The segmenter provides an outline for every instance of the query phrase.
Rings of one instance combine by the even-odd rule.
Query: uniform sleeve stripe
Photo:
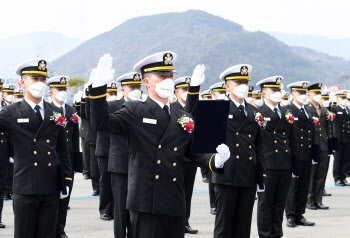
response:
[[[88,98],[93,99],[97,99],[101,98],[106,97],[107,94],[105,93],[106,94],[95,96],[91,96]]]
[[[209,168],[213,173],[214,171],[212,169],[211,164],[212,158],[213,158],[215,154],[213,154],[210,159],[209,162]]]
[[[188,94],[193,95],[198,95],[200,93],[198,92],[187,92]]]
[[[64,179],[72,181],[72,178],[67,177]]]

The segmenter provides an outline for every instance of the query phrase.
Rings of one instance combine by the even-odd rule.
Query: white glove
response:
[[[292,178],[298,177],[296,175],[295,176],[293,172],[292,174]]]
[[[113,59],[109,54],[105,54],[105,55],[101,57],[97,66],[94,77],[93,83],[93,87],[97,87],[105,85],[112,81],[114,79],[115,71],[116,70],[112,69]]]
[[[86,96],[86,91],[88,88],[90,84],[91,83],[86,83],[84,86],[84,88],[82,94],[82,98],[84,98],[85,100]]]
[[[199,86],[204,83],[205,77],[205,69],[206,69],[204,65],[197,65],[193,72],[193,74],[191,78],[190,86]]]
[[[80,103],[81,102],[82,94],[83,94],[82,91],[78,91],[74,96],[73,100],[74,100],[75,103]]]
[[[257,192],[264,192],[265,190],[266,189],[261,189],[260,190],[259,185],[257,185]]]
[[[314,162],[314,160],[312,160],[312,164],[315,165],[313,164],[318,164],[318,162]]]
[[[10,156],[9,161],[10,163],[14,163],[14,159],[11,157]]]
[[[70,187],[66,186],[67,194],[65,195],[62,194],[62,190],[60,193],[60,199],[63,199],[68,197],[69,193],[69,188]]]
[[[224,164],[230,157],[230,151],[228,146],[224,144],[220,144],[216,149],[217,153],[215,156],[215,167],[218,168],[222,168]]]

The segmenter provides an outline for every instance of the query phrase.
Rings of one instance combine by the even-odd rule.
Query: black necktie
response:
[[[163,109],[167,116],[170,121],[170,117],[169,108],[167,105],[164,105]]]
[[[244,110],[244,106],[242,105],[241,105],[238,107],[241,113],[241,121],[243,122],[246,117]]]
[[[300,109],[303,115],[303,117],[306,117],[303,119],[307,119],[307,118],[304,108],[302,108]]]
[[[65,116],[64,110],[62,106],[60,108],[62,111],[62,115]]]
[[[274,112],[278,118],[279,120],[280,118],[280,116],[279,116],[277,108],[274,108]]]
[[[40,106],[38,105],[36,105],[34,109],[37,111],[35,112],[37,116],[40,121],[40,125],[43,121],[40,111]]]

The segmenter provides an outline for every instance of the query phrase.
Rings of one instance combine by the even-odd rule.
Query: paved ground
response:
[[[324,204],[332,207],[327,211],[313,211],[307,210],[305,217],[311,221],[316,222],[316,226],[312,227],[308,227],[286,228],[284,224],[285,237],[302,238],[350,238],[350,187],[334,187],[330,172],[327,181],[327,190],[333,196],[324,198]],[[79,173],[76,177],[75,186],[73,193],[73,197],[70,205],[71,209],[68,214],[68,218],[66,231],[70,238],[94,238],[98,237],[113,238],[113,223],[100,220],[98,210],[98,197],[90,197],[91,191],[91,184],[90,180],[84,180]],[[209,213],[209,202],[208,185],[201,182],[200,171],[198,170],[192,204],[192,216],[190,222],[192,227],[199,230],[198,235],[188,235],[185,237],[212,238],[215,217]],[[13,224],[12,201],[6,201],[3,213],[3,221],[7,228],[5,229],[0,229],[0,238],[13,238]],[[258,237],[256,223],[256,207],[255,205],[253,216],[251,237]]]

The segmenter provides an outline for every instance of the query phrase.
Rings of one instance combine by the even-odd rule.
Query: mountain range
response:
[[[16,66],[25,60],[29,58],[38,57],[42,57],[51,60],[53,60],[77,47],[83,40],[71,38],[56,33],[50,32],[33,32],[33,33],[18,35],[3,39],[0,39],[0,50],[1,54],[0,61],[0,76],[9,79],[17,79],[18,77],[15,73]]]
[[[180,76],[192,75],[193,70],[198,63],[206,64],[206,83],[202,85],[204,89],[219,81],[219,75],[227,68],[236,64],[247,63],[253,65],[252,78],[252,84],[266,77],[277,75],[282,75],[285,79],[283,83],[287,84],[294,81],[303,80],[328,84],[335,84],[341,82],[340,76],[350,73],[350,62],[340,57],[334,57],[306,48],[289,46],[264,32],[251,32],[246,30],[240,25],[233,22],[205,12],[196,10],[192,10],[180,13],[169,13],[138,17],[128,20],[111,30],[84,42],[74,49],[60,57],[53,62],[53,69],[60,74],[67,74],[73,77],[82,77],[87,79],[92,69],[97,65],[99,58],[106,53],[110,53],[114,60],[113,66],[116,70],[116,77],[133,70],[134,64],[143,58],[156,52],[169,50],[178,53],[178,58],[175,67]]]

